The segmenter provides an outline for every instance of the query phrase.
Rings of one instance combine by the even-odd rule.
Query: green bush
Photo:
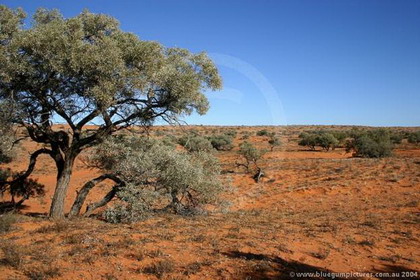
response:
[[[347,152],[353,151],[354,156],[372,158],[379,158],[391,156],[392,152],[393,146],[390,135],[388,131],[384,129],[375,129],[377,130],[365,131],[359,131],[358,133],[354,133],[352,138],[347,141],[346,148]]]
[[[281,142],[279,138],[274,136],[271,136],[269,140],[268,141],[269,145],[270,143],[270,148],[272,152],[276,146],[277,147],[281,145]]]
[[[261,149],[257,149],[255,146],[250,143],[246,141],[242,143],[241,142],[240,148],[238,152],[242,157],[244,159],[244,163],[237,163],[238,166],[242,166],[246,168],[247,172],[251,172],[251,165],[255,165],[253,166],[259,169],[258,162],[263,156],[266,152],[266,150]]]
[[[300,140],[298,143],[298,145],[302,146],[306,146],[310,148],[311,150],[315,150],[315,148],[318,142],[317,141],[317,135],[313,133],[304,132],[299,135]]]
[[[348,131],[339,130],[335,130],[333,131],[329,131],[329,133],[333,135],[337,140],[338,142],[335,147],[345,147],[346,140],[349,136],[349,135]]]
[[[13,227],[13,225],[17,222],[17,218],[16,215],[8,213],[6,214],[0,215],[0,234],[3,233],[10,231]]]
[[[224,151],[228,151],[232,149],[233,147],[233,137],[227,134],[223,134],[225,135],[217,135],[209,137],[208,138],[213,148],[214,148],[219,151],[223,150]]]
[[[416,144],[420,143],[420,131],[416,131],[416,132],[409,133],[408,137],[407,138],[409,143],[413,143]]]
[[[206,151],[208,152],[213,150],[213,147],[210,141],[206,138],[201,136],[195,135],[186,135],[178,139],[178,143],[184,147],[187,151],[191,152]]]
[[[329,149],[334,149],[339,143],[339,142],[332,133],[331,133],[324,131],[311,131],[309,132],[304,132],[299,135],[300,141],[297,143],[301,146],[306,146],[310,148],[311,150],[315,150],[315,147],[318,146],[327,151],[331,150]]]
[[[401,144],[403,139],[405,138],[405,134],[401,132],[395,131],[391,131],[390,134],[390,139],[393,144]]]
[[[268,130],[265,129],[257,131],[256,135],[259,136],[269,136],[270,134],[270,132]]]
[[[225,133],[224,134],[231,137],[232,139],[236,138],[237,134],[237,131],[232,129],[229,130]]]
[[[324,149],[324,150],[328,151],[332,148],[333,149],[337,146],[339,142],[332,134],[328,133],[320,133],[316,138],[317,145]]]
[[[220,168],[218,161],[211,153],[199,150],[193,153],[177,150],[165,145],[159,139],[134,138],[109,139],[94,150],[89,159],[92,165],[101,169],[105,172],[119,177],[125,184],[118,189],[117,196],[120,202],[105,211],[104,218],[110,222],[116,223],[121,222],[132,222],[144,219],[156,209],[165,209],[180,214],[193,214],[200,210],[200,205],[215,202],[218,194],[222,188],[219,178]]]

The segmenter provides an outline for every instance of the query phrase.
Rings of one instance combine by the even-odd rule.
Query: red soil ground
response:
[[[226,190],[223,194],[224,203],[205,216],[183,217],[167,214],[159,214],[143,222],[127,225],[114,225],[92,218],[82,218],[69,221],[51,221],[42,215],[48,212],[55,184],[55,168],[48,156],[41,156],[33,176],[46,186],[46,195],[41,199],[32,199],[27,201],[21,215],[14,215],[17,221],[9,232],[1,233],[0,268],[0,279],[192,279],[293,279],[290,273],[309,272],[355,272],[390,273],[411,271],[411,279],[416,279],[414,272],[420,273],[419,229],[420,148],[409,144],[398,145],[393,157],[382,159],[353,158],[342,149],[327,152],[309,151],[297,145],[296,139],[299,132],[309,127],[268,128],[280,134],[283,145],[266,154],[261,164],[267,176],[257,184],[250,175],[235,167],[237,157],[236,148],[228,152],[217,152],[224,170],[234,172],[222,175],[226,182]],[[76,164],[70,185],[66,209],[70,207],[76,195],[76,190],[99,173],[89,169],[79,160]],[[17,171],[26,169],[30,152],[37,148],[32,142],[24,142],[16,160],[7,166]],[[239,127],[235,142],[237,146],[244,134],[250,134],[249,141],[260,147],[268,148],[267,137],[255,136],[256,128]],[[87,203],[101,199],[110,187],[104,183],[89,195]],[[160,127],[155,129],[167,134],[180,133],[180,129]],[[196,127],[197,131],[225,130],[228,128]],[[373,279],[398,279],[376,275]],[[322,276],[302,279],[330,279]]]

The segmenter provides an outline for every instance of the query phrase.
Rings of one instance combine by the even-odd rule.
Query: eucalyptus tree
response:
[[[140,40],[136,35],[121,30],[117,20],[107,15],[95,14],[85,11],[73,18],[65,18],[56,10],[37,9],[29,28],[24,28],[25,13],[19,9],[15,10],[0,5],[0,61],[2,65],[0,72],[0,100],[11,100],[22,109],[16,122],[26,128],[29,138],[45,147],[34,153],[47,154],[54,160],[57,168],[57,181],[50,211],[50,217],[59,218],[64,217],[64,204],[75,160],[82,151],[99,143],[107,136],[119,130],[135,125],[150,125],[159,118],[169,122],[195,111],[203,115],[208,109],[209,104],[203,92],[207,90],[217,90],[221,88],[221,79],[215,65],[205,53],[194,54],[185,49],[164,47],[157,42]],[[58,121],[63,121],[69,126],[65,129],[58,129],[52,125]],[[99,125],[87,130],[86,125],[94,122]]]

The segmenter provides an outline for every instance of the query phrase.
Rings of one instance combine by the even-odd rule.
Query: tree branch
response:
[[[101,182],[107,179],[113,180],[113,181],[119,185],[123,185],[123,181],[116,176],[112,174],[103,174],[91,180],[84,184],[80,191],[77,194],[76,198],[70,211],[69,216],[76,216],[80,214],[81,207],[82,207],[91,189]]]

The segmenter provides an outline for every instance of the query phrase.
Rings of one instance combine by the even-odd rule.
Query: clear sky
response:
[[[383,126],[420,126],[420,1],[412,0],[377,1],[369,0],[352,1],[338,0],[286,0],[239,0],[235,1],[209,0],[179,1],[139,0],[78,0],[64,1],[42,0],[2,0],[0,3],[12,7],[22,7],[31,16],[37,7],[58,8],[67,17],[74,16],[86,8],[95,13],[104,13],[117,17],[123,30],[136,33],[141,39],[158,41],[167,46],[183,47],[195,52],[206,51],[215,59],[224,81],[224,90],[208,94],[212,107],[206,116],[188,116],[187,121],[192,124],[245,125],[302,124],[349,124]]]

